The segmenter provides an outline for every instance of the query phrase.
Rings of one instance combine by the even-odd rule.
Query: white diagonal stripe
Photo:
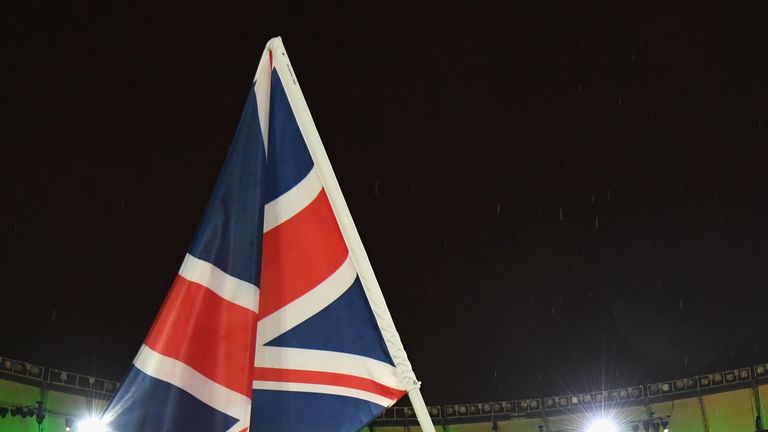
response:
[[[287,391],[340,395],[369,401],[385,407],[391,406],[396,401],[370,392],[351,388],[326,385],[288,382],[260,381],[253,381],[253,389],[264,390]]]
[[[357,276],[350,257],[348,257],[333,274],[314,288],[289,304],[260,320],[257,325],[257,338],[256,343],[257,351],[265,344],[291,329],[314,315],[341,296],[352,284]]]
[[[314,200],[322,188],[322,182],[313,167],[306,176],[301,181],[288,191],[265,205],[264,214],[264,226],[263,231],[267,232],[297,214]]]
[[[226,432],[234,432],[239,431],[248,426],[250,419],[250,413],[251,399],[237,392],[223,386],[209,379],[195,370],[175,359],[162,355],[143,344],[134,361],[134,365],[143,372],[148,375],[171,384],[184,390],[213,408],[239,420]]]
[[[402,390],[406,388],[402,383],[395,367],[387,363],[375,359],[353,354],[330,351],[295,348],[264,346],[259,346],[256,350],[255,367],[304,370],[335,373],[355,376],[372,380],[389,387]]]
[[[258,313],[259,297],[259,288],[250,283],[229,275],[217,267],[207,262],[197,258],[187,253],[180,269],[179,275],[190,281],[197,283],[206,287],[228,301],[234,303]]]

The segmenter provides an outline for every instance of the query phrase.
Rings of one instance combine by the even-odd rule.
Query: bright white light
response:
[[[108,430],[106,424],[103,420],[99,418],[91,417],[82,420],[78,422],[76,430],[78,432],[107,432]]]
[[[595,421],[591,424],[587,430],[587,432],[617,432],[617,428],[615,424],[611,421],[607,419],[600,419]]]

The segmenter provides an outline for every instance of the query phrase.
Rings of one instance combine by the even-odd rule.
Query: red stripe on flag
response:
[[[250,398],[252,390],[253,347],[255,338],[255,327],[257,315],[248,309],[225,300],[204,286],[190,281],[179,275],[175,280],[168,296],[146,339],[145,344],[154,351],[179,361],[194,369],[213,381]]]
[[[373,380],[361,377],[337,373],[313,371],[289,369],[267,368],[254,368],[253,375],[255,381],[289,382],[337,386],[355,389],[373,393],[392,400],[397,400],[405,394],[405,390],[401,390],[390,387]]]
[[[322,189],[313,202],[291,218],[264,234],[261,281],[261,291],[259,315],[265,317],[302,296],[327,278],[342,265],[348,254],[348,250],[325,192]]]

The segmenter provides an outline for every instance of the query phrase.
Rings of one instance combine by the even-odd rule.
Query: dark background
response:
[[[768,212],[768,17],[765,2],[740,2],[729,8],[690,1],[673,5],[626,2],[450,6],[391,5],[343,7],[326,4],[286,5],[282,2],[161,6],[150,3],[15,3],[2,11],[0,177],[0,355],[117,380],[126,372],[176,274],[204,208],[231,139],[262,49],[270,36],[282,36],[393,315],[429,403],[466,402],[548,395],[648,382],[767,362]]]

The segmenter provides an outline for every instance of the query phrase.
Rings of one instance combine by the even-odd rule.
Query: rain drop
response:
[[[561,206],[559,210],[559,219],[560,221],[564,221],[563,207]]]
[[[378,195],[379,191],[379,183],[377,180],[374,185],[374,192],[373,190],[374,195]]]
[[[52,324],[55,323],[57,312],[57,311],[55,308],[52,312],[51,318],[51,322]]]
[[[501,213],[501,203],[499,200],[497,203],[497,215],[500,215]]]
[[[679,308],[682,309],[683,307],[683,299],[681,298],[679,302]]]
[[[595,219],[595,229],[598,229],[599,227],[599,219],[597,216]]]
[[[591,201],[594,205],[595,201],[595,194],[593,191],[591,197]]]

